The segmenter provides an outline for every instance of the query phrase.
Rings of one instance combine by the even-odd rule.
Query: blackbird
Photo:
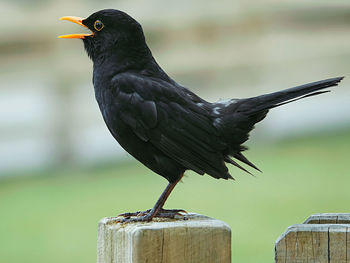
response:
[[[183,210],[179,209],[169,210],[163,209],[163,205],[171,192],[187,170],[191,170],[201,175],[207,174],[217,179],[233,179],[228,170],[226,163],[231,164],[249,173],[242,165],[247,165],[255,169],[261,171],[241,153],[248,148],[241,144],[248,140],[249,134],[255,124],[263,120],[270,109],[304,98],[320,94],[329,91],[324,89],[337,85],[343,78],[339,77],[319,81],[272,93],[249,98],[221,100],[211,103],[201,98],[169,77],[157,63],[146,43],[142,27],[137,21],[122,11],[111,9],[106,9],[94,13],[85,19],[78,17],[67,16],[59,19],[71,21],[89,29],[90,33],[63,35],[58,38],[75,38],[82,39],[87,53],[93,62],[93,81],[95,96],[104,120],[111,134],[126,151],[151,170],[167,179],[169,183],[152,209],[140,212],[122,214],[121,222],[150,221],[154,217],[173,217]]]

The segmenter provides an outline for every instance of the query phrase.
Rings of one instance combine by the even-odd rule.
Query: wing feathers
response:
[[[172,86],[168,83],[153,81],[149,79],[145,80],[144,76],[139,78],[129,74],[119,74],[119,76],[114,78],[115,88],[117,89],[116,102],[121,110],[120,115],[123,121],[130,126],[136,135],[143,141],[149,142],[164,153],[188,169],[190,169],[200,174],[206,173],[216,178],[232,178],[229,174],[224,162],[222,151],[227,146],[220,138],[218,134],[218,130],[213,126],[211,116],[201,109],[195,109],[196,105],[186,100],[187,98],[182,90]]]

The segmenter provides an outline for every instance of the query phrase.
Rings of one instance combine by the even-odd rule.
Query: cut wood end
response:
[[[198,224],[202,226],[206,224],[215,227],[223,227],[230,231],[231,231],[230,227],[224,222],[210,217],[195,213],[182,213],[178,217],[173,219],[163,218],[154,218],[149,222],[132,222],[124,224],[117,221],[121,217],[107,217],[100,220],[99,225],[102,226],[106,226],[114,228],[137,227],[148,227],[152,226],[152,228],[156,228],[173,227],[180,226],[193,227]]]

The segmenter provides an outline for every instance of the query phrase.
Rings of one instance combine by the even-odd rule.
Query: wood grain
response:
[[[316,214],[312,215],[308,218],[306,220],[304,223],[305,224],[350,224],[350,213],[322,213],[320,214]]]
[[[188,220],[158,220],[147,223],[131,223],[123,225],[115,222],[114,218],[104,218],[99,222],[98,235],[98,263],[194,263],[198,262],[205,263],[231,263],[231,231],[228,225],[221,221],[197,214],[188,214]]]
[[[350,263],[350,224],[343,224],[350,222],[350,214],[317,214],[309,217],[304,224],[297,224],[289,227],[276,242],[275,247],[275,262],[280,263]]]

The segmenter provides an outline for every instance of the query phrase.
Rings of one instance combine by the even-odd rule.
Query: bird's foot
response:
[[[118,217],[122,217],[126,218],[133,217],[143,216],[151,212],[151,209],[147,209],[149,210],[143,211],[131,212],[130,214],[130,212],[119,214]]]
[[[131,213],[125,213],[118,215],[117,220],[117,221],[122,223],[139,222],[147,222],[151,221],[153,217],[160,218],[166,218],[173,219],[177,216],[182,216],[184,220],[187,220],[186,216],[181,213],[183,213],[187,214],[186,210],[180,209],[160,209],[157,214],[152,214],[152,209],[149,209],[145,211],[139,211]],[[119,219],[118,217],[125,217]]]

